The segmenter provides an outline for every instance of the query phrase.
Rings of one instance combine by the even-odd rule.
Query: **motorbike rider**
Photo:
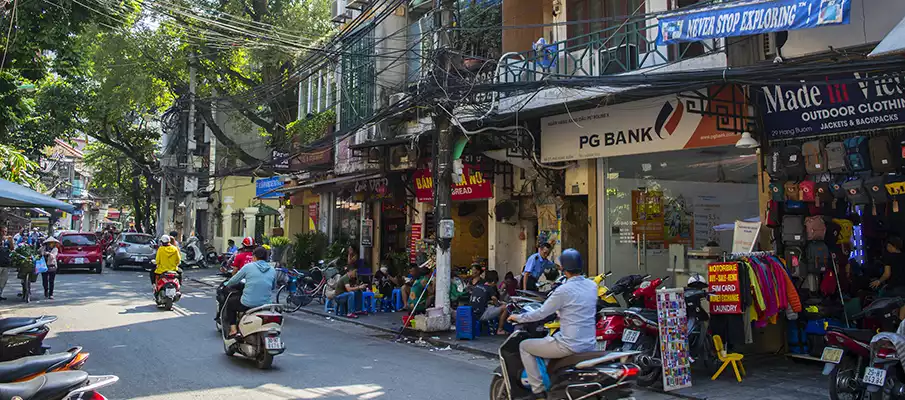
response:
[[[229,332],[229,336],[234,337],[237,333],[237,321],[238,313],[246,311],[253,308],[262,306],[270,303],[276,279],[276,272],[272,265],[267,260],[269,255],[267,249],[258,246],[253,252],[254,261],[243,266],[234,276],[223,284],[228,288],[239,284],[245,279],[241,297],[233,295],[228,301],[225,309]]]
[[[529,339],[520,343],[520,354],[533,394],[533,399],[544,399],[545,397],[541,373],[535,358],[554,359],[562,358],[577,353],[594,351],[596,347],[595,317],[597,298],[597,287],[594,282],[582,276],[583,268],[582,257],[578,251],[570,248],[565,250],[560,257],[560,263],[567,280],[550,295],[539,309],[521,314],[511,315],[507,320],[519,324],[538,321],[558,312],[561,325],[561,329],[553,335],[537,339]]]
[[[229,239],[227,244],[228,244],[227,254],[235,254],[238,252],[238,248],[235,243],[233,239]]]
[[[172,238],[168,235],[163,235],[160,239],[160,245],[156,254],[156,268],[150,275],[152,286],[156,288],[156,285],[158,276],[168,271],[174,271],[180,275],[179,279],[181,280],[181,274],[179,270],[179,266],[181,262],[181,255],[179,249],[172,244]]]
[[[235,275],[242,267],[248,263],[253,261],[253,252],[255,249],[255,240],[251,237],[245,237],[242,241],[242,247],[233,259],[231,267],[233,268],[232,274]]]

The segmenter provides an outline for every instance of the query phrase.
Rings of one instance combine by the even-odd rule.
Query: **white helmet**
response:
[[[171,239],[172,238],[168,235],[162,235],[160,239],[161,243],[166,244],[170,243]]]
[[[698,273],[696,273],[691,275],[688,279],[687,286],[691,286],[694,284],[700,284],[707,285],[708,283],[705,277]]]

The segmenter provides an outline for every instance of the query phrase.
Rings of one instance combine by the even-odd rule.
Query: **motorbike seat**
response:
[[[632,308],[625,311],[625,315],[630,317],[634,317],[639,319],[650,325],[658,325],[658,315],[656,310],[640,309],[636,308]]]
[[[49,368],[61,363],[68,361],[73,357],[73,353],[65,352],[61,353],[25,357],[12,361],[0,362],[0,382],[10,382],[32,375],[44,372]]]
[[[37,320],[36,318],[22,317],[12,317],[8,318],[0,319],[0,333],[13,329],[21,327],[35,323]]]
[[[604,356],[611,352],[605,351],[596,351],[592,352],[587,352],[574,354],[563,358],[549,360],[547,367],[548,374],[551,374],[559,370],[569,367],[571,367],[583,361],[594,359]]]
[[[860,342],[865,343],[870,343],[872,338],[876,333],[871,330],[867,329],[847,328],[834,326],[828,326],[826,331],[832,331],[840,333]]]
[[[75,388],[83,384],[88,380],[89,374],[83,371],[62,371],[39,376],[35,378],[24,382],[0,384],[0,398],[6,399],[13,398],[31,399],[34,398],[60,398]]]
[[[600,315],[609,317],[610,316],[616,316],[625,315],[625,313],[627,309],[626,308],[618,307],[607,307],[609,308],[604,308],[602,309],[598,312]]]

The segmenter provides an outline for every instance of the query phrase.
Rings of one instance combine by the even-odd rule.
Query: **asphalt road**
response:
[[[77,272],[59,274],[54,300],[43,300],[39,281],[35,287],[37,301],[27,305],[14,300],[18,282],[11,279],[6,296],[12,299],[0,303],[0,316],[36,316],[44,314],[58,316],[47,341],[54,351],[63,351],[72,346],[83,346],[91,355],[85,368],[89,373],[118,375],[121,381],[101,391],[111,399],[339,399],[485,399],[495,361],[471,354],[393,342],[386,334],[348,323],[295,313],[285,320],[283,336],[288,351],[277,358],[271,371],[256,370],[251,361],[225,355],[212,319],[214,308],[213,289],[187,279],[183,297],[171,313],[157,309],[150,296],[150,285],[146,271],[106,271],[100,275]],[[637,399],[662,399],[670,397],[639,391]]]

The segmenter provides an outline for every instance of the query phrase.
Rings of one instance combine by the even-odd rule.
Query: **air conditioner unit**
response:
[[[397,92],[399,93],[394,93],[390,95],[389,96],[388,102],[390,107],[395,105],[402,101],[406,97],[406,93],[402,92]]]
[[[762,34],[762,47],[763,51],[762,55],[764,60],[770,60],[779,54],[776,45],[776,33],[774,32]]]
[[[348,18],[348,13],[346,9],[346,0],[333,0],[331,8],[331,21],[336,23],[340,23],[345,22]]]

